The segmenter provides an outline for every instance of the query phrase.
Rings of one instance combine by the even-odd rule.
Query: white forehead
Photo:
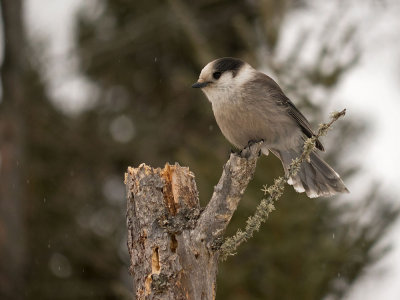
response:
[[[213,72],[214,66],[214,64],[215,60],[209,63],[201,70],[199,78],[204,78],[209,77],[209,75]]]

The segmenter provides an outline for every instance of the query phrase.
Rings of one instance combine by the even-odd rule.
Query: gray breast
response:
[[[284,109],[276,104],[276,100],[267,93],[258,87],[250,86],[242,90],[240,94],[236,93],[230,95],[230,99],[223,99],[213,102],[213,109],[216,120],[223,134],[232,144],[241,149],[246,146],[249,140],[258,140],[263,139],[267,147],[276,149],[291,148],[297,145],[301,136],[300,130],[293,120]]]

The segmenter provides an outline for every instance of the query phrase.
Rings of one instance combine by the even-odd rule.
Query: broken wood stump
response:
[[[182,167],[178,164],[172,165],[166,164],[163,169],[150,167],[142,163],[137,169],[129,167],[125,177],[127,196],[128,249],[130,254],[131,264],[130,270],[134,280],[134,292],[137,299],[215,299],[216,289],[216,278],[218,267],[219,250],[225,230],[249,182],[254,174],[262,142],[250,145],[239,153],[232,153],[228,161],[224,166],[222,175],[207,206],[204,210],[200,208],[197,188],[194,174],[186,167]]]

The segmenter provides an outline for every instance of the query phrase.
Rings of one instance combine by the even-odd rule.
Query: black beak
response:
[[[205,87],[210,83],[208,82],[197,82],[193,84],[192,87],[193,88],[201,88]]]

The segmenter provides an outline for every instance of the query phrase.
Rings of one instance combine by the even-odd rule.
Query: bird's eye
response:
[[[215,79],[219,79],[221,76],[221,72],[214,72],[213,75],[214,80]]]

